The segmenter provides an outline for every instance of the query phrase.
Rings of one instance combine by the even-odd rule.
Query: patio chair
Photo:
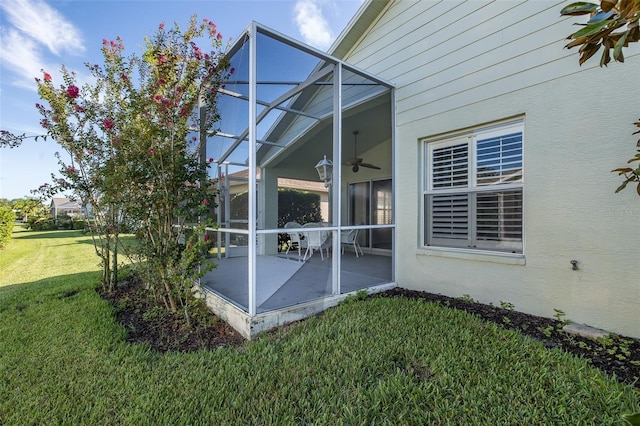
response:
[[[358,242],[358,235],[359,229],[353,229],[348,231],[342,231],[340,238],[341,238],[342,254],[344,254],[344,246],[349,245],[353,247],[357,258],[358,257],[363,254],[362,250]]]
[[[296,246],[298,253],[298,257],[302,256],[301,255],[301,248],[306,245],[304,240],[301,239],[302,235],[302,232],[294,231],[293,230],[288,232],[289,238],[289,243],[287,247],[287,250],[285,254],[288,254],[292,247]],[[284,229],[298,229],[303,227],[298,223],[294,221],[285,224]]]
[[[325,243],[330,232],[324,231],[305,231],[304,234],[306,241],[307,247],[303,259],[304,262],[313,255],[314,250],[319,250],[321,255],[321,259],[324,260],[324,253]],[[318,223],[309,223],[302,226],[302,228],[318,228],[323,226]],[[327,257],[329,254],[329,249],[327,248]]]

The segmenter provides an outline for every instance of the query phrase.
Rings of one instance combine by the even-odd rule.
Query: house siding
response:
[[[613,193],[621,179],[609,171],[624,164],[634,154],[633,124],[640,110],[640,53],[637,45],[625,51],[626,62],[600,69],[597,57],[579,67],[577,51],[564,49],[566,35],[584,18],[560,18],[559,11],[567,2],[550,1],[442,2],[399,0],[391,3],[345,57],[346,61],[396,84],[396,169],[395,183],[397,235],[397,285],[456,297],[466,294],[484,303],[510,302],[520,311],[550,317],[560,308],[569,320],[640,338],[640,226],[640,200],[633,187],[617,194]],[[421,195],[423,174],[421,139],[487,124],[514,117],[524,117],[524,254],[520,257],[422,248],[422,228]],[[579,271],[572,270],[570,260],[578,260]]]

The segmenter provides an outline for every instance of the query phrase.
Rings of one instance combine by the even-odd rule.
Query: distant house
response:
[[[57,218],[60,216],[68,216],[72,218],[84,217],[84,210],[79,203],[68,198],[54,198],[51,200],[50,209],[51,215],[53,218]]]

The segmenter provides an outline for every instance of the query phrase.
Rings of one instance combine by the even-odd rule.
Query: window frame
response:
[[[482,253],[493,252],[521,255],[524,253],[524,148],[525,140],[524,118],[478,127],[461,132],[447,134],[436,137],[421,139],[422,157],[422,175],[420,237],[419,247],[426,249],[443,249],[459,251],[470,251]],[[507,136],[511,134],[520,134],[519,157],[511,157],[520,165],[519,180],[516,173],[516,180],[500,174],[496,183],[478,182],[478,142],[494,138]],[[499,206],[510,203],[515,206],[516,216],[510,218],[501,214],[497,216],[500,221],[511,220],[519,231],[519,238],[510,237],[494,239],[478,236],[478,195],[489,196],[496,193],[500,199]],[[467,145],[466,184],[461,184],[460,173],[456,174],[453,154],[449,169],[451,185],[446,186],[447,181],[446,174],[440,174],[440,182],[434,182],[434,151],[463,144]],[[456,198],[467,209],[456,215],[451,209],[451,237],[440,237],[432,223],[432,206],[436,197],[443,197],[442,201],[453,203]],[[496,158],[502,167],[502,161],[510,161],[501,154]],[[502,232],[506,229],[499,225],[498,230]],[[446,214],[450,212],[445,207],[442,211]],[[510,194],[516,194],[509,197],[504,196]],[[459,224],[455,223],[459,217]],[[441,169],[447,172],[446,167]]]

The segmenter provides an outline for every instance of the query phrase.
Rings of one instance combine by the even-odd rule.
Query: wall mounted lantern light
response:
[[[331,160],[327,159],[325,154],[323,159],[318,162],[315,167],[318,173],[320,180],[324,182],[325,187],[329,187],[331,183],[332,179],[332,174],[333,164]]]

